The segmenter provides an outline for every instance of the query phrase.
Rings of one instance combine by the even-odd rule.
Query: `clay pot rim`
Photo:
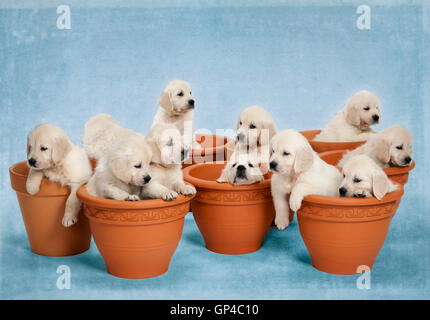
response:
[[[332,197],[316,195],[311,195],[307,196],[303,199],[303,203],[314,205],[320,205],[336,207],[354,207],[373,206],[377,206],[383,204],[400,200],[404,193],[404,189],[403,185],[396,183],[398,189],[392,192],[387,194],[380,200],[375,197],[362,198],[346,197]]]
[[[11,181],[11,186],[14,191],[22,193],[32,197],[61,197],[69,195],[70,191],[68,187],[60,185],[60,183],[51,181],[43,177],[40,189],[38,193],[34,195],[30,195],[27,191],[25,187],[25,183],[21,186],[17,180],[23,179],[26,181],[28,174],[21,174],[16,171],[17,168],[23,166],[28,167],[26,161],[20,161],[10,166],[9,171],[10,175],[13,177],[15,181]]]
[[[340,149],[345,149],[345,145],[349,145],[351,148],[355,148],[365,143],[366,142],[365,140],[361,141],[343,141],[345,142],[340,141],[336,142],[320,141],[308,140],[311,145],[314,144],[320,146],[324,146],[337,147]],[[317,129],[315,130],[311,130],[301,131],[299,132],[303,135],[306,133],[314,134],[314,137],[323,130]]]
[[[271,179],[266,179],[260,182],[248,185],[240,186],[234,186],[228,183],[219,183],[215,181],[211,180],[206,180],[194,177],[191,173],[192,170],[201,166],[210,166],[215,164],[219,165],[220,164],[226,165],[227,161],[207,163],[202,163],[196,164],[186,167],[183,171],[184,179],[192,184],[196,187],[212,190],[229,191],[250,191],[264,189],[270,187],[270,183]]]
[[[77,192],[77,196],[81,201],[89,206],[94,207],[119,211],[142,210],[149,210],[160,209],[164,208],[173,207],[186,203],[192,200],[196,195],[188,196],[180,195],[177,199],[170,201],[165,201],[161,199],[142,200],[136,201],[115,200],[95,197],[89,194],[86,188],[86,184],[85,184],[79,188]]]
[[[192,153],[193,157],[196,156],[200,156],[211,155],[216,154],[224,149],[227,144],[232,141],[232,139],[226,136],[217,135],[213,135],[207,134],[208,136],[222,137],[226,142],[222,145],[217,146],[210,148],[204,148],[196,150],[197,149],[192,149]],[[206,134],[201,133],[196,133],[197,136],[200,135],[207,135]]]

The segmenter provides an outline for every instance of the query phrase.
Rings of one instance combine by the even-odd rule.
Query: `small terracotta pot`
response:
[[[260,248],[274,218],[275,214],[270,188],[270,173],[265,176],[265,180],[255,184],[243,186],[234,186],[227,183],[217,183],[216,180],[220,175],[225,163],[206,163],[191,166],[183,170],[185,180],[195,186],[197,190],[197,196],[192,200],[193,216],[209,250],[217,253],[228,254],[242,254],[254,252]]]
[[[405,167],[396,167],[384,168],[383,170],[392,181],[401,185],[405,185],[408,181],[409,172],[415,167],[415,163],[413,160],[410,165]],[[319,154],[320,158],[329,164],[336,166],[339,161],[342,157],[349,150],[338,150],[325,152]]]
[[[374,198],[347,198],[316,196],[308,196],[303,200],[301,208],[297,213],[300,232],[306,246],[310,254],[313,266],[320,271],[337,274],[356,274],[358,267],[364,265],[372,268],[376,257],[384,243],[389,230],[390,223],[400,203],[403,192],[403,187],[399,185],[399,189],[387,195],[380,200]]]
[[[322,152],[337,150],[346,150],[344,149],[352,150],[358,147],[366,142],[367,141],[347,142],[329,142],[313,141],[313,140],[317,134],[318,134],[322,131],[320,130],[310,130],[306,131],[302,131],[301,134],[306,137],[306,138],[315,152],[319,153]]]
[[[104,199],[91,196],[86,190],[86,186],[82,186],[78,191],[77,196],[84,204],[84,212],[90,221],[91,230],[96,244],[106,264],[108,272],[116,277],[135,279],[155,277],[167,272],[172,257],[181,238],[185,216],[189,211],[189,202],[194,197],[179,196],[175,201],[151,200],[145,200],[134,202]]]
[[[14,164],[9,169],[11,184],[16,193],[30,245],[33,252],[39,255],[57,257],[75,255],[86,251],[90,248],[91,235],[88,220],[81,211],[79,215],[78,222],[74,225],[67,228],[62,225],[62,220],[65,210],[66,201],[70,193],[69,188],[63,187],[58,183],[43,179],[38,193],[33,196],[28,193],[26,189],[26,182],[29,171],[25,161]]]
[[[183,169],[194,164],[208,162],[222,161],[226,160],[226,156],[227,152],[226,147],[227,144],[233,140],[229,138],[224,136],[211,135],[207,134],[196,134],[196,141],[201,144],[202,148],[201,150],[192,150],[192,158],[187,161],[189,162],[191,159],[192,163],[184,163],[182,165]]]

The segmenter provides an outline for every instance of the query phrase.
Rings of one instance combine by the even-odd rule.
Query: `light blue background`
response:
[[[300,5],[298,1],[267,1],[264,6],[255,1],[166,1],[158,8],[155,1],[124,1],[121,8],[112,0],[92,2],[91,8],[84,6],[85,1],[50,1],[44,1],[44,8],[35,8],[31,1],[3,1],[0,5],[0,238],[0,297],[5,299],[28,298],[134,298],[143,299],[232,298],[291,299],[302,298],[331,299],[430,298],[429,235],[430,224],[428,147],[430,87],[429,83],[430,7],[417,1],[372,1],[371,30],[358,30],[356,8],[362,1],[309,1],[307,5]],[[322,273],[311,267],[309,256],[301,239],[296,221],[285,231],[270,231],[261,250],[252,254],[240,256],[223,256],[207,251],[191,215],[187,216],[183,237],[173,258],[168,273],[158,278],[145,280],[126,280],[113,277],[105,273],[105,265],[94,244],[88,253],[68,258],[46,258],[31,254],[16,197],[9,183],[8,166],[25,159],[26,134],[38,123],[51,122],[63,128],[75,143],[79,143],[85,122],[91,116],[100,112],[110,113],[123,126],[146,133],[157,109],[157,99],[166,83],[174,78],[185,79],[191,83],[196,101],[195,128],[233,128],[240,110],[250,105],[261,104],[272,114],[279,128],[312,129],[322,128],[342,106],[350,95],[361,89],[371,90],[381,99],[382,119],[377,131],[397,123],[406,126],[414,135],[414,156],[417,166],[410,176],[405,195],[390,228],[390,232],[371,272],[371,290],[357,290],[355,276],[341,276]],[[73,289],[61,291],[56,288],[56,268],[63,263],[71,267]],[[72,30],[56,29],[56,6],[64,3],[71,5]]]

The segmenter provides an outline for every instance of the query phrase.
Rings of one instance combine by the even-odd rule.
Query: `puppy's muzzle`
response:
[[[278,166],[277,162],[273,161],[271,161],[269,165],[270,170],[275,171],[277,171],[277,166]]]
[[[372,116],[372,118],[374,122],[374,123],[378,123],[379,121],[379,115],[375,114]]]
[[[151,178],[151,176],[149,175],[147,175],[143,177],[143,183],[146,184],[150,182]]]
[[[29,166],[32,167],[37,168],[37,162],[34,158],[30,158],[28,161]]]
[[[246,179],[247,178],[246,175],[246,170],[245,166],[241,165],[240,164],[237,168],[236,173],[236,178],[242,179]]]
[[[339,188],[339,193],[340,197],[345,197],[347,192],[347,189],[343,187]]]

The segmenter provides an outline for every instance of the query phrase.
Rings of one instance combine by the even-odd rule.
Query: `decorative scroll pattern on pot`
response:
[[[204,202],[212,202],[233,203],[254,202],[268,201],[272,201],[272,198],[270,190],[244,191],[231,192],[225,191],[209,191],[209,192],[199,189],[194,200]]]
[[[299,212],[300,212],[300,215],[311,217],[320,217],[331,218],[336,220],[340,219],[342,220],[361,219],[365,220],[368,218],[385,218],[391,216],[394,212],[399,203],[396,201],[378,205],[372,205],[360,207],[330,207],[316,206],[307,204],[303,205]]]
[[[94,218],[98,220],[102,220],[110,222],[123,223],[138,223],[150,221],[155,221],[172,218],[177,216],[181,216],[186,214],[189,210],[189,202],[183,204],[172,207],[160,208],[154,210],[150,209],[140,209],[125,211],[122,209],[115,212],[111,209],[107,210],[90,206],[84,204],[84,209],[87,214],[90,218]]]

